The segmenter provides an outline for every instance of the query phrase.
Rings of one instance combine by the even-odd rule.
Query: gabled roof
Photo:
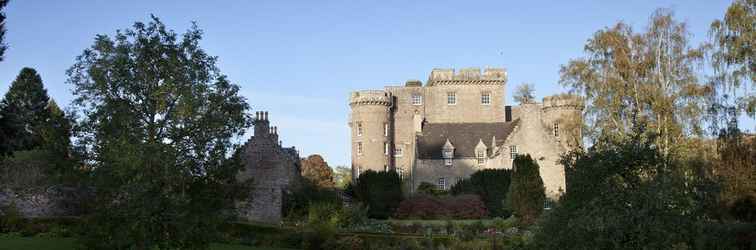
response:
[[[421,135],[417,137],[418,158],[423,159],[442,159],[442,150],[444,145],[448,139],[455,149],[454,154],[454,158],[468,158],[475,157],[475,148],[481,140],[487,147],[487,155],[492,156],[493,154],[494,145],[490,145],[495,135],[497,146],[503,144],[505,140],[514,129],[519,122],[519,118],[511,122],[485,123],[429,123],[424,125]]]

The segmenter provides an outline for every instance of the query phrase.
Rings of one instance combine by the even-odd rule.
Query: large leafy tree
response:
[[[149,23],[136,22],[130,29],[117,32],[113,38],[106,35],[97,35],[93,45],[76,58],[76,62],[68,71],[68,82],[73,86],[75,98],[73,105],[82,115],[79,121],[80,131],[78,141],[86,150],[86,160],[92,170],[97,196],[94,213],[89,220],[86,242],[89,248],[110,249],[146,249],[207,248],[221,222],[229,218],[223,211],[232,207],[232,199],[243,193],[234,178],[241,166],[237,160],[227,158],[234,148],[231,139],[242,134],[251,121],[246,113],[249,107],[244,98],[239,95],[239,87],[220,74],[215,59],[198,46],[203,32],[194,25],[181,36],[170,30],[154,15]]]
[[[511,209],[513,214],[518,217],[521,224],[528,225],[533,224],[543,211],[545,199],[545,188],[539,170],[539,165],[528,155],[518,155],[514,160],[511,183],[509,186],[506,202],[507,206]]]
[[[701,63],[704,55],[703,48],[694,48],[690,45],[688,32],[685,23],[676,21],[670,11],[660,9],[651,16],[647,29],[640,33],[635,32],[633,28],[621,22],[611,27],[596,32],[585,46],[585,56],[572,60],[561,68],[561,83],[586,97],[586,119],[589,135],[595,140],[601,136],[615,140],[627,138],[635,124],[644,124],[649,128],[648,132],[660,135],[656,144],[666,156],[678,141],[686,135],[702,134],[701,119],[704,111],[702,103],[707,90],[697,77],[696,66]]]
[[[531,103],[535,102],[534,89],[533,84],[526,83],[522,83],[516,87],[513,97],[515,101],[521,104],[524,104]]]
[[[324,159],[319,155],[315,154],[309,156],[306,158],[301,160],[301,173],[303,177],[307,179],[315,185],[321,188],[330,188],[334,187],[333,172]]]
[[[708,85],[711,91],[710,96],[710,110],[712,115],[714,132],[731,127],[736,127],[738,117],[744,113],[751,117],[756,116],[756,85],[753,80],[756,76],[756,61],[754,61],[754,54],[756,42],[756,0],[735,0],[726,11],[723,20],[716,20],[711,24],[710,37],[711,55],[710,60],[713,72]]]
[[[7,48],[7,45],[5,45],[4,41],[6,29],[5,28],[5,20],[6,18],[5,13],[3,10],[6,6],[8,4],[9,0],[0,0],[0,61],[3,61],[4,53]]]
[[[664,156],[654,144],[655,139],[647,137],[639,128],[627,138],[621,142],[602,140],[586,151],[579,150],[571,152],[563,157],[561,162],[566,168],[569,186],[555,208],[546,215],[537,232],[533,242],[541,249],[691,249],[729,249],[729,241],[713,242],[699,237],[709,233],[697,234],[697,230],[710,229],[697,227],[702,220],[697,196],[699,192],[683,173],[688,168],[681,165],[682,161]],[[697,244],[713,244],[705,246]]]

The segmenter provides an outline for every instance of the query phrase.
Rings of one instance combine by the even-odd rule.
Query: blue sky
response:
[[[284,145],[295,145],[304,156],[314,153],[322,154],[331,165],[349,165],[348,92],[360,89],[379,89],[388,84],[400,84],[409,79],[425,80],[433,67],[506,67],[509,75],[508,94],[516,84],[526,82],[535,83],[537,98],[565,91],[558,83],[559,66],[580,55],[586,40],[596,31],[622,20],[639,30],[644,28],[651,13],[658,7],[673,8],[678,19],[687,21],[695,43],[705,39],[710,22],[723,16],[730,1],[701,0],[619,1],[405,1],[213,1],[143,0],[121,1],[89,0],[65,1],[12,0],[7,9],[7,42],[10,46],[4,62],[0,62],[0,93],[4,93],[22,67],[34,67],[41,75],[50,95],[62,106],[68,106],[72,98],[65,74],[77,55],[92,44],[95,34],[113,35],[117,29],[129,28],[135,21],[148,21],[150,13],[159,16],[168,27],[182,33],[195,21],[206,33],[201,45],[208,53],[219,57],[218,67],[235,83],[239,84],[253,109],[269,111],[272,123],[278,126]],[[754,122],[750,119],[746,128],[753,130]]]

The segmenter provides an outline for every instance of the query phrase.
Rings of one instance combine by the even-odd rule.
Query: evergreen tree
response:
[[[0,116],[3,134],[3,153],[7,154],[17,150],[28,150],[41,147],[43,143],[43,138],[42,131],[51,116],[49,108],[50,99],[43,85],[41,78],[34,69],[28,68],[23,68],[13,83],[0,104]]]
[[[455,184],[450,190],[453,195],[470,194],[474,194],[479,195],[484,202],[491,216],[504,217],[509,217],[512,213],[503,206],[503,202],[506,198],[511,182],[512,174],[512,170],[506,169],[484,169],[473,173],[470,177]]]
[[[358,179],[353,184],[353,191],[356,199],[368,206],[368,214],[370,218],[386,219],[393,214],[395,210],[399,205],[402,199],[401,180],[395,171],[379,172],[369,170],[360,174]]]
[[[0,0],[0,62],[3,61],[4,55],[5,50],[6,52],[7,46],[4,42],[6,29],[5,28],[5,20],[6,18],[5,13],[3,10],[7,4],[8,4],[9,0]]]
[[[543,210],[545,199],[545,190],[542,179],[539,172],[539,165],[528,155],[519,155],[515,158],[513,166],[512,181],[508,193],[506,203],[512,211],[514,215],[518,217],[520,223],[527,225],[533,224]]]
[[[245,98],[239,95],[239,86],[231,83],[219,71],[215,65],[217,58],[206,54],[199,45],[203,32],[194,25],[181,37],[168,28],[154,15],[149,23],[136,22],[131,29],[117,32],[114,38],[98,34],[92,47],[85,50],[68,72],[68,82],[73,85],[75,97],[74,106],[84,116],[79,120],[80,134],[77,141],[86,151],[85,161],[92,172],[96,197],[93,214],[87,220],[87,231],[83,239],[88,249],[207,249],[211,241],[217,239],[220,224],[235,218],[228,211],[233,209],[233,200],[248,194],[235,179],[242,166],[239,160],[227,157],[236,147],[231,141],[233,137],[240,136],[251,123]]]

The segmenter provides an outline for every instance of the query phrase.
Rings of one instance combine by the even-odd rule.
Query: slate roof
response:
[[[493,136],[495,136],[497,145],[503,144],[505,139],[511,134],[515,127],[519,122],[519,118],[511,122],[485,123],[426,123],[422,129],[422,134],[417,138],[418,154],[418,158],[423,159],[442,159],[442,148],[447,139],[452,143],[455,149],[454,158],[470,158],[475,157],[475,147],[481,139],[488,149],[487,155],[491,156],[494,152],[491,151],[495,148],[491,145]]]

